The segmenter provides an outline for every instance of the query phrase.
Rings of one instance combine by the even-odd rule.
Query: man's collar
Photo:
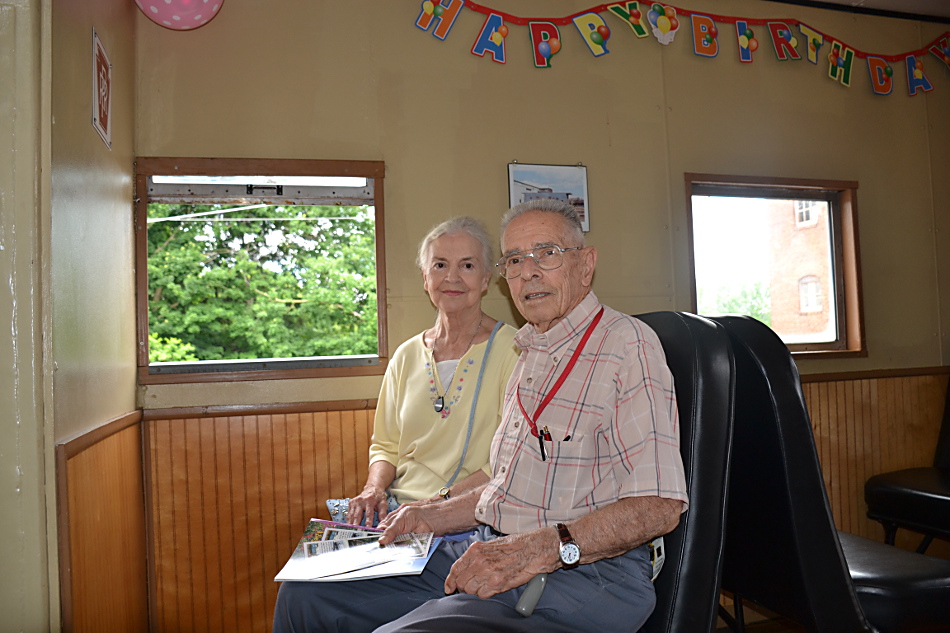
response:
[[[520,329],[515,338],[515,342],[520,348],[528,347],[534,344],[548,347],[555,346],[565,339],[573,336],[584,329],[593,317],[595,313],[600,307],[600,303],[593,291],[589,291],[582,301],[565,317],[544,333],[539,333],[533,324],[529,323]]]

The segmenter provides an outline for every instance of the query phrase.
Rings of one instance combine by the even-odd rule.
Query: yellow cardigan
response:
[[[379,395],[369,456],[370,464],[383,459],[396,467],[396,477],[389,489],[401,504],[433,496],[449,481],[458,466],[465,442],[474,392],[488,341],[472,346],[460,360],[448,392],[441,383],[431,349],[426,348],[422,332],[399,346],[388,365]],[[471,437],[464,463],[456,482],[480,469],[490,476],[489,449],[492,437],[501,420],[506,384],[520,353],[514,342],[515,328],[503,324],[495,336],[482,380]],[[447,411],[436,412],[433,405],[436,397],[443,394]]]

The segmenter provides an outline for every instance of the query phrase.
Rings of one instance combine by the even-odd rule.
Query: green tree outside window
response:
[[[378,354],[375,243],[375,221],[372,206],[175,205],[152,203],[148,205],[148,306],[151,362],[183,360],[231,360]]]

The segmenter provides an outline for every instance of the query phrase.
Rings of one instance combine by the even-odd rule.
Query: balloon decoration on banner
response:
[[[651,25],[653,34],[659,42],[664,45],[668,45],[672,43],[679,26],[679,21],[676,15],[676,9],[670,6],[666,6],[660,3],[654,3],[647,14],[648,20]]]
[[[423,3],[423,8],[424,12],[428,15],[433,15],[436,17],[441,17],[443,14],[445,9],[440,3],[436,5],[430,0],[425,0]]]
[[[788,42],[792,49],[797,49],[799,43],[797,38],[792,34],[791,30],[787,29],[783,29],[778,31],[778,35],[787,42]]]
[[[578,40],[565,41],[559,27],[574,25],[583,43],[595,58],[610,54],[607,43],[614,33],[601,14],[613,15],[639,39],[648,38],[651,31],[660,44],[671,45],[682,24],[691,24],[693,54],[714,59],[722,47],[728,46],[724,33],[735,33],[734,47],[741,63],[753,63],[759,47],[771,45],[778,62],[806,60],[817,67],[827,61],[827,77],[849,88],[856,74],[856,60],[865,60],[872,90],[878,96],[892,93],[894,81],[893,65],[905,67],[908,95],[931,91],[933,86],[925,70],[924,57],[933,62],[932,55],[950,72],[950,31],[943,32],[921,49],[890,55],[880,55],[855,49],[836,37],[818,30],[799,20],[789,18],[778,20],[707,14],[648,0],[625,0],[596,5],[567,16],[543,18],[523,18],[484,6],[472,0],[423,0],[415,23],[418,28],[443,41],[447,38],[461,12],[466,9],[487,16],[471,50],[474,55],[484,56],[487,52],[495,63],[506,64],[506,43],[511,25],[528,27],[534,67],[550,69],[552,57]],[[148,7],[162,5],[193,5],[224,0],[136,0],[143,12],[158,23],[171,28],[183,28],[149,15]],[[735,28],[725,29],[718,26],[727,24]]]
[[[596,45],[603,46],[609,38],[611,34],[609,27],[602,25],[597,27],[595,31],[591,32],[590,37],[591,41]]]
[[[507,37],[509,30],[505,24],[501,24],[490,37],[491,41],[496,44],[500,46],[503,40]]]
[[[551,56],[559,52],[561,46],[558,38],[551,38],[548,40],[539,42],[538,47],[538,52],[546,61],[550,59]]]
[[[135,0],[136,6],[153,22],[168,29],[182,31],[195,29],[205,25],[218,14],[224,0]]]

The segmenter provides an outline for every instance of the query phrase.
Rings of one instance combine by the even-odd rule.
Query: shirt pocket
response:
[[[589,438],[585,435],[575,435],[568,440],[558,441],[546,442],[546,448],[550,447],[551,459],[558,465],[565,465],[576,466],[588,462],[588,467],[590,461],[596,458],[596,448],[594,438]]]
[[[593,435],[577,435],[566,441],[555,441],[550,443],[550,459],[553,467],[554,483],[555,487],[577,489],[580,480],[591,481],[592,471],[597,471],[598,457],[597,438]]]
[[[563,512],[569,509],[580,507],[592,491],[599,477],[597,440],[595,435],[577,435],[566,441],[545,442],[545,460],[541,460],[537,439],[532,437],[531,449],[528,453],[532,459],[532,481],[545,482],[543,488],[543,498],[535,498],[533,505]],[[542,487],[538,486],[536,490],[541,491]]]

